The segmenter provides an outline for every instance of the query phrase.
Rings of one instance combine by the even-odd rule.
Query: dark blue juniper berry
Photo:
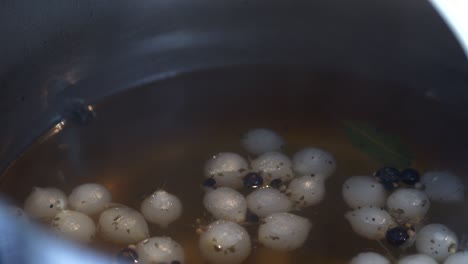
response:
[[[209,178],[207,179],[201,184],[205,187],[214,187],[216,184],[216,180],[213,178]]]
[[[257,173],[253,172],[249,173],[243,178],[243,180],[244,186],[250,189],[255,189],[261,187],[263,184],[263,179],[261,175]]]
[[[403,170],[400,174],[400,178],[401,182],[402,182],[409,185],[414,185],[420,181],[420,175],[418,171],[414,169],[410,168]]]
[[[129,264],[138,263],[138,255],[136,251],[130,248],[124,248],[117,253],[116,258],[118,264]]]
[[[388,242],[390,244],[396,247],[398,247],[405,243],[410,237],[410,235],[408,233],[407,229],[400,227],[390,228],[386,233],[386,239]]]
[[[278,189],[280,188],[282,184],[282,180],[278,178],[276,179],[271,180],[270,184],[269,185],[273,188]]]
[[[398,183],[400,179],[400,173],[397,169],[390,167],[384,167],[374,172],[374,176],[378,178],[378,181],[382,183],[386,190],[392,190],[398,186]]]

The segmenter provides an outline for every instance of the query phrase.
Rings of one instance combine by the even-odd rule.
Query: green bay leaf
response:
[[[346,134],[351,143],[373,159],[378,160],[386,166],[393,166],[399,168],[406,168],[410,166],[413,158],[409,150],[401,141],[398,137],[387,133],[367,123],[350,121],[344,122]]]

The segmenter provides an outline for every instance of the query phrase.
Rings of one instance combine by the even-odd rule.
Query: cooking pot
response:
[[[468,169],[463,162],[467,155],[466,123],[468,92],[467,33],[467,23],[447,1],[400,0],[384,1],[357,0],[297,1],[262,0],[194,1],[50,1],[46,3],[23,0],[5,0],[0,5],[0,32],[4,39],[0,46],[0,119],[4,125],[0,131],[0,171],[4,172],[36,142],[43,141],[60,132],[68,125],[79,127],[95,122],[105,123],[114,115],[119,115],[118,121],[106,124],[136,125],[132,120],[148,121],[147,111],[156,111],[156,118],[146,133],[128,130],[127,137],[166,136],[176,130],[196,130],[199,125],[240,119],[249,116],[301,119],[313,112],[356,119],[370,120],[386,128],[399,125],[402,134],[412,139],[426,151],[436,150],[442,164],[464,171]],[[91,254],[96,263],[104,263],[102,257],[60,242],[40,243],[46,240],[55,241],[34,228],[10,227],[17,225],[6,218],[0,219],[0,229],[5,231],[0,243],[1,263],[54,263],[71,263]],[[99,102],[129,92],[124,109],[114,106],[99,113]],[[22,200],[23,193],[7,184],[4,176],[2,191],[15,200]],[[131,88],[155,85],[143,96],[131,96]],[[81,144],[100,144],[91,140],[79,143],[73,135],[69,135],[71,148],[78,149]],[[68,159],[75,159],[77,170],[83,164],[72,154]],[[25,250],[35,253],[25,253],[16,243],[27,243]],[[104,131],[98,136],[105,139],[111,131]],[[39,257],[55,256],[38,262]],[[450,152],[450,160],[442,158]]]

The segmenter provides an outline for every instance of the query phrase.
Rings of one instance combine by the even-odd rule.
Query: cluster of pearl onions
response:
[[[96,232],[96,225],[90,216],[101,212],[111,200],[110,192],[103,186],[98,184],[84,184],[77,187],[73,190],[68,198],[61,190],[54,188],[43,188],[35,187],[26,199],[24,205],[24,209],[27,215],[31,218],[49,222],[56,233],[76,241],[87,243],[94,239]]]
[[[407,256],[399,260],[398,264],[417,264],[422,263],[433,264],[455,260],[466,258],[465,253],[456,253],[458,245],[458,239],[455,233],[445,226],[440,224],[431,224],[421,227],[421,223],[429,210],[431,202],[456,202],[463,199],[464,187],[460,179],[455,175],[444,172],[429,172],[422,175],[421,182],[425,187],[424,191],[417,188],[406,188],[400,187],[388,195],[386,187],[373,177],[367,176],[353,176],[345,181],[342,191],[344,200],[353,210],[344,215],[355,232],[365,238],[379,240],[387,236],[387,240],[392,244],[392,236],[388,234],[401,228],[392,228],[403,225],[418,226],[416,234],[412,231],[408,232],[406,238],[402,240],[400,245],[408,247],[414,243],[419,254]],[[365,254],[360,257],[356,257],[355,261],[361,259],[359,263],[367,263],[365,259],[371,259],[376,254],[371,254],[367,258]]]
[[[330,153],[316,148],[306,148],[296,153],[292,159],[280,152],[285,143],[282,137],[272,130],[266,129],[253,129],[243,137],[242,144],[247,151],[255,157],[250,164],[241,156],[235,153],[227,152],[222,152],[215,155],[205,164],[204,174],[207,179],[204,183],[206,192],[203,201],[204,207],[217,221],[202,229],[200,240],[200,248],[204,257],[212,263],[240,263],[250,254],[250,234],[241,226],[246,220],[247,213],[250,212],[262,219],[257,234],[257,241],[264,246],[276,250],[289,251],[301,247],[305,242],[312,226],[308,219],[288,212],[317,204],[324,199],[325,191],[325,180],[336,170],[336,161]],[[245,186],[250,192],[246,197],[238,190]]]
[[[345,214],[345,217],[350,223],[354,231],[361,236],[371,239],[380,239],[384,238],[387,230],[392,227],[396,226],[396,223],[403,225],[408,224],[414,225],[420,223],[430,208],[430,202],[428,197],[423,191],[412,188],[400,188],[396,190],[388,196],[384,186],[373,177],[367,176],[354,176],[347,179],[343,185],[342,193],[344,201],[354,210]],[[371,232],[375,229],[375,233]]]
[[[166,263],[170,264],[175,263],[182,264],[185,260],[185,255],[182,246],[175,241],[169,237],[151,237],[153,238],[148,238],[141,241],[134,247],[138,255],[138,263],[146,264],[155,263]]]

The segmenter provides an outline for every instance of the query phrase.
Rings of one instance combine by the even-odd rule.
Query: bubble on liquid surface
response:
[[[204,206],[208,212],[209,212],[217,219],[227,220],[237,222],[244,222],[247,210],[247,202],[245,198],[242,194],[231,188],[222,187],[215,190],[205,193],[203,201]]]
[[[243,262],[249,255],[251,251],[251,241],[247,230],[241,226],[233,222],[221,220],[219,220],[212,223],[208,226],[206,231],[201,234],[199,240],[199,248],[202,255],[205,259],[211,263],[220,264],[238,264]]]
[[[387,198],[387,194],[385,189],[382,184],[376,181],[374,177],[366,176],[353,176],[346,180],[343,186],[342,190],[343,198],[348,205],[349,206],[354,209],[361,207],[369,206],[382,207],[384,206]]]
[[[302,246],[305,242],[312,227],[311,222],[306,218],[289,213],[275,213],[265,218],[258,230],[258,239],[261,244],[269,248],[282,251],[288,251],[296,249]]]
[[[298,175],[303,176],[307,175],[310,176],[321,175],[327,178],[333,174],[336,169],[336,161],[333,155],[328,152],[318,148],[305,148],[294,154],[292,161],[293,169]]]
[[[390,264],[390,261],[385,257],[380,254],[372,252],[363,252],[354,257],[349,264]]]
[[[250,153],[256,155],[260,155],[267,152],[275,151],[279,151],[285,144],[284,139],[278,134],[272,130],[263,128],[253,129],[247,132],[242,139],[241,142],[244,148]]]
[[[229,152],[222,152],[215,155],[205,163],[204,174],[206,178],[213,178],[215,181],[217,186],[222,187],[228,187],[236,189],[239,189],[243,187],[243,177],[247,174],[248,170],[248,164],[246,160],[241,156],[235,153]]]

